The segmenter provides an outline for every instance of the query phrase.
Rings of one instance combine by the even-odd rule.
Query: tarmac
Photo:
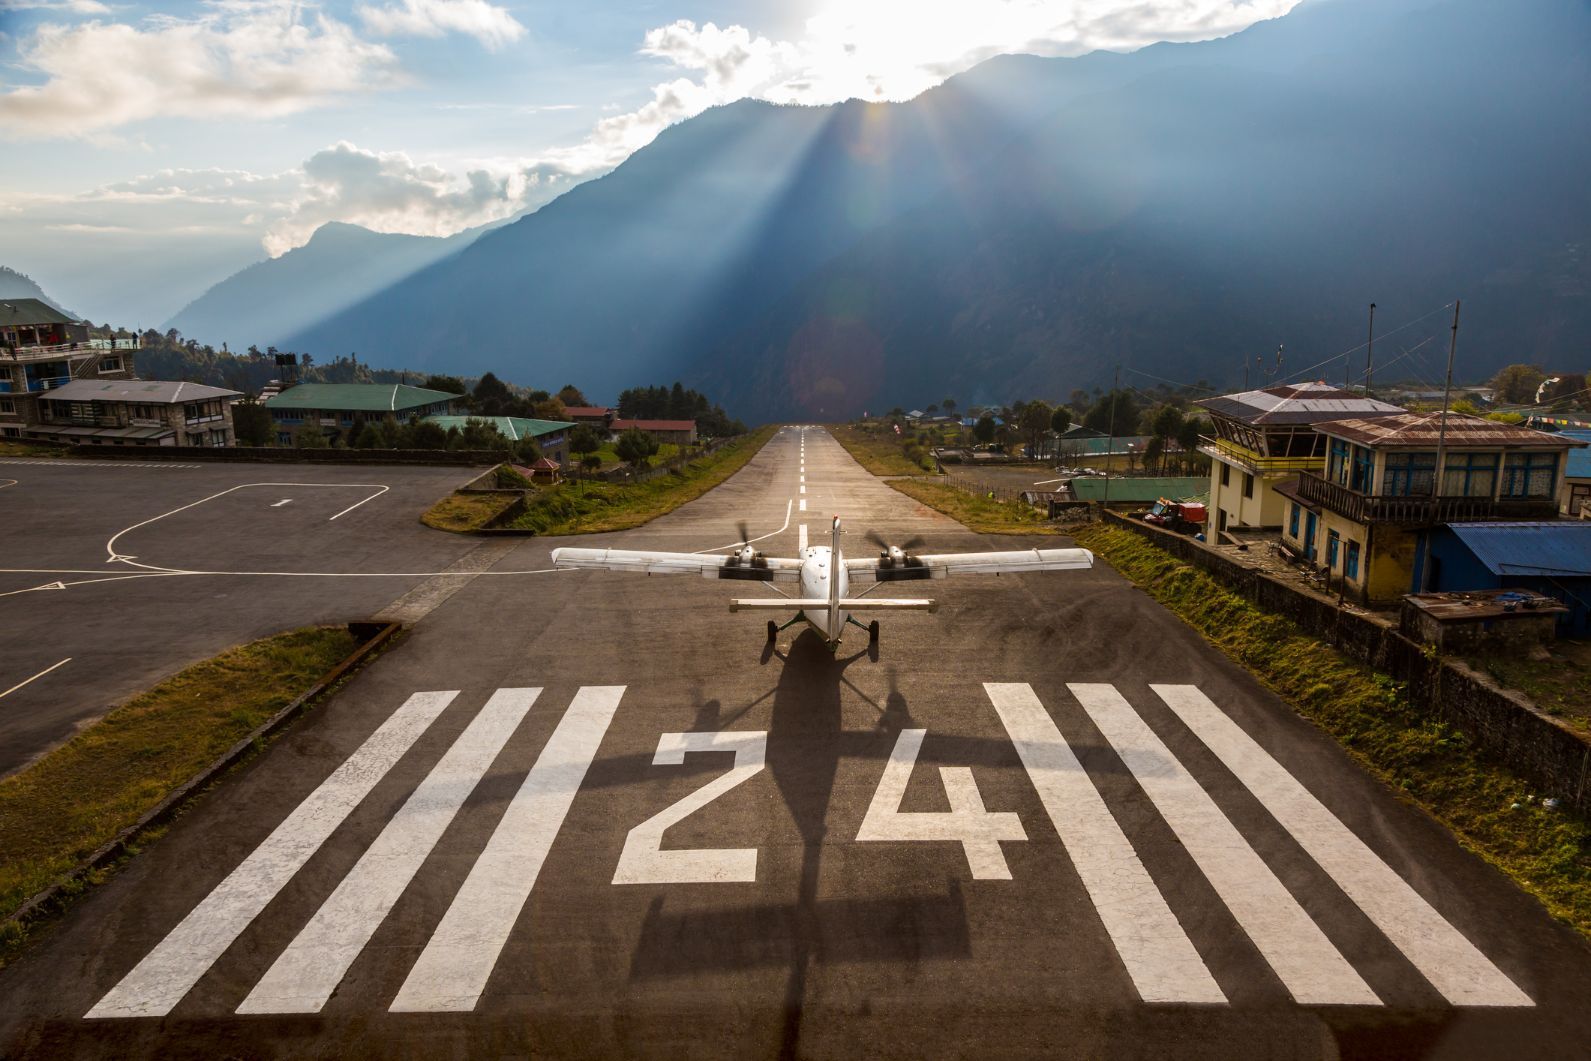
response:
[[[404,608],[414,625],[403,641],[217,788],[110,880],[86,894],[0,977],[0,1056],[616,1056],[857,1057],[1062,1056],[1259,1058],[1579,1056],[1588,1037],[1591,948],[1174,617],[1109,569],[912,583],[942,603],[937,613],[885,613],[876,647],[858,630],[832,654],[815,634],[790,630],[769,646],[760,613],[729,613],[727,598],[762,594],[756,583],[547,569],[559,543],[694,551],[732,546],[743,518],[768,554],[794,556],[801,536],[822,545],[837,513],[850,556],[872,551],[861,533],[925,538],[924,552],[1068,544],[1058,539],[982,538],[874,480],[820,429],[788,427],[724,485],[659,521],[620,535],[489,543],[491,551],[375,518],[326,569],[412,572],[358,591]],[[193,570],[231,555],[229,534],[269,516],[256,506],[200,527],[153,523],[132,551],[142,561]],[[164,584],[155,578],[24,597],[80,595],[127,619],[126,588]],[[316,593],[367,580],[315,578]]]

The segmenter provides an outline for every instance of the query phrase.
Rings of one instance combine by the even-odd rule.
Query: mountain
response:
[[[44,302],[62,313],[77,319],[77,315],[66,309],[45,294],[38,284],[28,276],[8,267],[0,266],[0,299],[33,298]]]
[[[307,243],[276,258],[258,262],[215,285],[165,323],[162,330],[175,328],[184,335],[219,347],[224,342],[234,350],[282,344],[283,337],[313,325],[468,245],[486,229],[476,228],[445,238],[375,232],[353,224],[332,222],[318,228]]]
[[[1245,364],[1286,344],[1286,371],[1342,377],[1345,352],[1363,340],[1366,304],[1378,302],[1378,362],[1400,375],[1440,376],[1448,302],[1465,299],[1458,372],[1473,377],[1517,359],[1574,365],[1591,322],[1591,200],[1582,189],[1591,161],[1590,7],[1581,0],[1317,0],[1226,39],[1067,59],[1008,57],[988,62],[907,103],[794,108],[743,101],[674,126],[616,170],[287,340],[318,355],[351,351],[430,370],[503,372],[550,387],[571,381],[597,396],[635,382],[681,378],[747,418],[830,416],[939,398],[996,401],[1110,383],[1115,368],[1186,382],[1239,383]]]

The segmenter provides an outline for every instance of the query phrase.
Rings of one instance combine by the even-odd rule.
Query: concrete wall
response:
[[[1292,620],[1307,633],[1329,643],[1352,658],[1405,683],[1411,704],[1460,730],[1483,751],[1538,787],[1543,795],[1556,795],[1583,813],[1591,813],[1591,740],[1538,710],[1520,695],[1500,688],[1459,661],[1426,657],[1423,647],[1385,623],[1338,609],[1334,600],[1300,589],[1259,571],[1243,567],[1201,542],[1105,512],[1104,522],[1137,533],[1261,607]]]
[[[310,449],[268,447],[106,446],[81,448],[77,451],[98,458],[141,460],[296,463],[361,464],[493,465],[513,459],[511,454],[493,451]]]

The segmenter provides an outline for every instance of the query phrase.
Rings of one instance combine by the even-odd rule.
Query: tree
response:
[[[598,431],[588,424],[578,424],[569,432],[569,451],[579,457],[594,453],[602,447],[603,439]]]
[[[602,459],[600,455],[596,453],[590,453],[583,456],[580,461],[581,468],[589,472],[594,472],[600,468],[602,464]]]
[[[305,423],[296,430],[293,435],[293,443],[295,448],[306,449],[322,449],[329,448],[329,444],[320,426],[314,423]]]
[[[1071,409],[1065,405],[1057,405],[1051,413],[1050,429],[1058,434],[1063,434],[1070,428],[1073,418]]]
[[[524,437],[512,443],[512,452],[517,463],[528,466],[540,459],[542,454],[534,438]]]
[[[1557,408],[1563,409],[1587,404],[1584,393],[1587,385],[1586,376],[1576,373],[1560,373],[1557,382],[1547,386],[1543,394],[1543,401]]]
[[[992,442],[995,436],[997,426],[993,417],[986,414],[977,420],[973,427],[973,435],[976,441],[982,444],[987,445]]]
[[[1018,422],[1020,428],[1035,457],[1040,453],[1045,433],[1049,430],[1054,410],[1046,401],[1036,399],[1023,405]]]
[[[427,376],[421,385],[423,388],[466,397],[471,393],[460,377],[434,374]]]
[[[448,433],[437,423],[426,420],[413,420],[402,429],[404,448],[424,450],[446,450],[448,442]]]
[[[514,398],[508,386],[490,372],[486,372],[477,383],[472,394],[474,411],[487,416],[512,415],[511,404]]]
[[[940,406],[947,415],[954,414],[957,407],[957,403],[955,399],[950,397],[946,397],[941,401]]]
[[[630,428],[621,434],[615,443],[615,452],[619,459],[640,467],[646,467],[650,457],[659,451],[660,446],[657,440],[647,433],[636,428]]]
[[[271,422],[268,411],[263,404],[252,398],[245,398],[232,405],[232,412],[235,435],[239,445],[256,446],[270,445],[272,433]]]
[[[1143,457],[1144,465],[1146,470],[1159,465],[1163,457],[1165,445],[1165,438],[1160,435],[1151,435],[1145,446]]]
[[[1117,390],[1101,397],[1090,407],[1083,420],[1084,425],[1092,430],[1108,434],[1131,434],[1139,421],[1139,406],[1129,390]]]
[[[465,422],[463,429],[459,431],[455,438],[450,439],[450,448],[464,450],[498,450],[507,449],[508,440],[501,432],[495,423],[470,416]]]
[[[1184,417],[1180,410],[1168,403],[1161,406],[1156,410],[1151,420],[1151,427],[1150,434],[1164,442],[1175,438],[1181,427]]]
[[[585,407],[589,404],[581,391],[572,384],[568,384],[558,391],[556,397],[566,406]]]
[[[1529,404],[1534,402],[1536,390],[1546,378],[1546,373],[1536,366],[1525,364],[1511,364],[1500,370],[1492,380],[1495,401],[1511,404]]]
[[[1177,433],[1176,437],[1179,447],[1182,451],[1185,466],[1191,467],[1198,448],[1200,438],[1210,430],[1209,422],[1201,418],[1190,416],[1184,420]]]

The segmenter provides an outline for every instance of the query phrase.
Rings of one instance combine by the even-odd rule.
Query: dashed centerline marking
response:
[[[291,498],[281,500],[272,504],[270,507],[277,508],[290,504],[292,500]]]

